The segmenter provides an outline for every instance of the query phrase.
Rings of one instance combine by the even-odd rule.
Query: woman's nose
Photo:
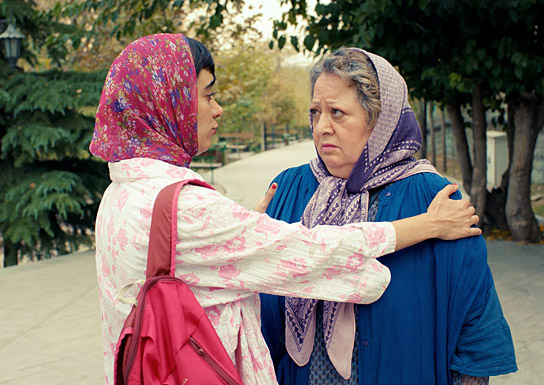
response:
[[[314,128],[314,132],[321,134],[329,133],[327,134],[329,134],[333,132],[331,121],[329,117],[325,114],[321,114],[316,122],[315,118],[313,124]]]
[[[224,111],[223,112],[223,108],[216,102],[218,101],[213,100],[214,103],[213,108],[213,116],[214,118],[218,118],[222,116]]]

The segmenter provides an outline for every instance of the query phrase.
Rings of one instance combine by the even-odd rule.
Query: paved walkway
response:
[[[103,384],[102,350],[100,332],[100,318],[93,251],[0,270],[0,385],[62,385],[66,384],[93,385]],[[511,242],[488,242],[489,261],[506,317],[511,327],[516,348],[519,370],[516,374],[493,378],[490,384],[529,385],[544,384],[544,245],[521,245]],[[315,155],[311,142],[304,142],[253,156],[233,163],[215,171],[214,177],[216,186],[230,197],[250,209],[265,191],[272,177],[286,167],[304,163]]]

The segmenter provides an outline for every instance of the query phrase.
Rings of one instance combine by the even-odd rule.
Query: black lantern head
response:
[[[0,36],[0,40],[3,40],[4,46],[5,56],[7,60],[10,67],[15,68],[17,61],[20,56],[21,52],[21,40],[26,37],[15,28],[12,24],[8,24],[8,26],[4,32]]]

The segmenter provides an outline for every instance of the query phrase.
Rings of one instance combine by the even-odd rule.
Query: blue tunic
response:
[[[517,370],[513,344],[508,324],[504,318],[488,264],[486,247],[483,237],[473,237],[452,242],[447,242],[434,239],[380,258],[381,262],[390,268],[392,279],[382,298],[370,305],[357,305],[358,315],[358,365],[359,385],[405,384],[410,385],[451,384],[451,371],[473,376],[484,377],[509,373]],[[421,173],[389,185],[380,192],[376,221],[391,221],[416,215],[425,212],[436,193],[448,183],[446,179],[431,173]],[[303,385],[308,383],[309,364],[300,368],[291,360],[285,349],[284,298],[270,295],[262,295],[262,331],[269,347],[276,368],[279,385]],[[308,164],[283,171],[274,181],[278,183],[278,190],[267,211],[270,216],[288,222],[299,221],[307,203],[317,188],[318,184]]]

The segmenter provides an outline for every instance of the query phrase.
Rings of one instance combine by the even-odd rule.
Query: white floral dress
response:
[[[276,384],[273,365],[260,330],[260,303],[258,293],[263,292],[271,294],[357,303],[371,303],[380,297],[390,281],[389,270],[374,258],[393,252],[395,245],[395,231],[391,223],[359,223],[343,228],[335,226],[319,226],[310,230],[299,224],[289,224],[271,219],[267,215],[249,211],[215,191],[197,186],[187,185],[181,191],[178,203],[178,230],[176,274],[189,285],[206,312],[246,385]],[[131,306],[120,302],[117,295],[124,286],[145,278],[146,263],[152,210],[155,198],[162,188],[177,181],[188,179],[202,179],[198,174],[186,168],[174,166],[158,160],[138,158],[109,164],[112,183],[104,194],[96,219],[96,260],[102,316],[106,383],[113,384],[113,359],[118,336]],[[140,285],[133,285],[128,294],[135,297]]]

